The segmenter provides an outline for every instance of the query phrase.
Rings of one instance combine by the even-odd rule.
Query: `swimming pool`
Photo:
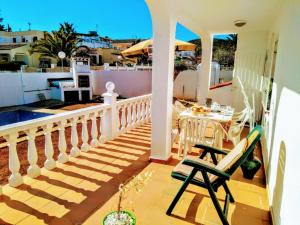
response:
[[[12,111],[2,112],[0,114],[0,126],[16,123],[30,120],[48,116],[53,114],[37,112],[22,110],[14,110],[16,111]]]

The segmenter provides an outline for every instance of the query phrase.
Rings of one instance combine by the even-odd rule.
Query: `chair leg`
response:
[[[212,187],[207,174],[206,172],[202,171],[202,174],[211,198],[214,205],[221,220],[223,225],[229,225],[229,222],[228,222],[226,217],[220,205],[218,200]]]
[[[188,185],[193,178],[197,172],[197,171],[195,168],[191,173],[186,179],[182,185],[178,192],[171,203],[166,213],[167,215],[171,215],[172,212],[178,201],[186,189]]]
[[[235,201],[231,192],[230,191],[230,190],[226,182],[224,182],[223,186],[226,193],[229,194],[231,204],[232,203],[236,202]]]

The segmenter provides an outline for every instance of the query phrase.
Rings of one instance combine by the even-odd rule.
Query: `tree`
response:
[[[60,24],[60,27],[58,31],[52,31],[52,33],[45,32],[44,37],[44,38],[39,40],[35,42],[31,45],[31,51],[30,49],[31,54],[35,53],[39,53],[43,56],[58,59],[56,60],[60,61],[58,54],[61,51],[65,52],[66,56],[66,61],[69,62],[69,60],[76,52],[80,47],[81,51],[84,46],[83,46],[78,45],[83,41],[81,39],[77,37],[76,32],[73,25],[67,22],[62,23],[64,24]]]
[[[234,46],[232,47],[236,48],[237,42],[237,34],[230,34],[226,37],[228,38],[226,38],[229,43],[229,45]]]

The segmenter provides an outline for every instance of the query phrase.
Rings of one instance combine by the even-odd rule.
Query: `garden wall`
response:
[[[50,78],[68,78],[72,77],[72,73],[35,73],[5,72],[0,74],[0,107],[12,106],[31,103],[39,100],[37,94],[40,93],[44,93],[47,100],[50,98],[50,90],[48,86],[47,79]]]

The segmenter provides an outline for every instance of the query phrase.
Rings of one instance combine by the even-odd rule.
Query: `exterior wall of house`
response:
[[[299,213],[298,206],[300,199],[300,183],[299,176],[300,166],[299,162],[300,154],[299,148],[300,144],[299,132],[300,122],[299,114],[300,108],[300,75],[299,77],[300,66],[299,62],[300,56],[300,46],[299,42],[300,36],[300,31],[299,27],[300,21],[300,2],[296,0],[290,0],[285,3],[280,16],[278,16],[278,20],[274,27],[275,32],[279,31],[278,40],[278,50],[273,87],[272,98],[274,102],[274,115],[273,119],[274,123],[272,132],[274,137],[269,156],[269,163],[267,171],[269,194],[273,219],[275,225],[295,225],[299,223]]]
[[[263,125],[265,129],[265,136],[262,140],[264,162],[266,173],[270,208],[274,225],[294,225],[298,224],[298,204],[300,200],[300,193],[299,195],[300,184],[298,172],[300,168],[299,160],[300,156],[299,148],[300,144],[299,134],[300,120],[299,116],[300,106],[300,78],[299,74],[300,68],[299,60],[300,56],[300,43],[299,45],[300,33],[299,27],[300,19],[300,2],[297,0],[287,0],[283,6],[281,12],[278,12],[277,20],[268,32],[242,32],[238,34],[238,44],[236,56],[234,79],[234,106],[238,109],[244,106],[239,96],[239,88],[236,78],[240,77],[249,96],[250,102],[252,93],[254,94],[256,103],[256,108],[262,108],[262,104],[264,92],[267,91],[264,80],[269,78],[272,72],[272,58],[274,42],[278,39],[278,43],[277,54],[274,73],[274,81],[272,87],[272,96],[269,110],[259,111],[263,116]]]
[[[233,84],[233,105],[236,110],[239,111],[245,108],[241,92],[241,88],[237,79],[238,78],[240,79],[244,86],[245,91],[248,96],[251,106],[253,103],[252,99],[255,98],[256,119],[259,120],[261,113],[261,94],[262,78],[264,71],[264,67],[267,48],[268,39],[269,33],[266,31],[262,31],[260,32],[256,31],[254,32],[242,32],[238,33],[238,41],[236,55],[235,60],[235,64]]]
[[[37,31],[31,30],[33,31],[26,31],[10,32],[0,31],[0,44],[7,43],[14,43],[13,40],[14,37],[16,41],[15,43],[32,43],[34,37],[37,37],[38,40],[44,37],[44,32],[42,31]],[[25,40],[25,41],[22,40],[26,39]]]

